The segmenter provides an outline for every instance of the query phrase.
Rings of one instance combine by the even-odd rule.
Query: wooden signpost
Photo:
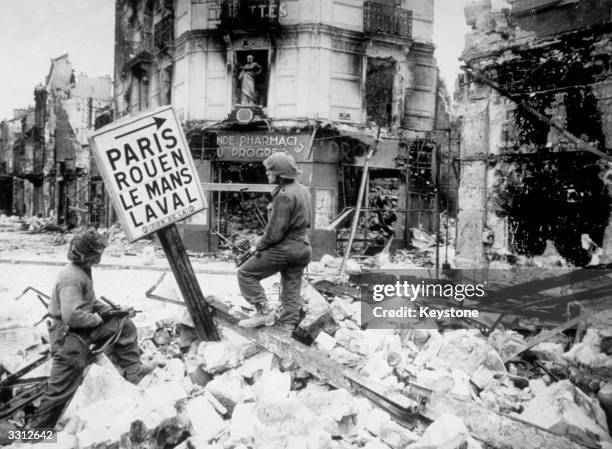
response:
[[[170,105],[113,123],[95,132],[90,145],[110,196],[121,221],[129,243],[152,233],[157,234],[186,303],[187,308],[193,320],[198,337],[203,340],[218,340],[219,336],[175,223],[204,210],[207,206],[185,136],[174,111]]]

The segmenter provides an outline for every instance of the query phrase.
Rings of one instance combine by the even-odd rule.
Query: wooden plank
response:
[[[187,309],[193,320],[198,337],[202,340],[219,341],[219,335],[196,277],[179,232],[175,224],[172,224],[156,232],[163,248],[172,271],[174,275],[185,302]]]
[[[564,323],[548,331],[544,331],[509,355],[506,355],[502,357],[503,362],[505,363],[540,343],[556,335],[577,325],[582,321],[588,319],[589,315],[587,314],[583,314]]]
[[[326,227],[325,226],[324,230],[329,231],[333,230],[349,215],[356,209],[353,208],[349,208],[345,210],[337,217]]]
[[[271,193],[277,185],[267,184],[255,184],[211,183],[201,183],[201,186],[204,191],[234,192],[248,192]]]
[[[608,269],[579,269],[559,276],[543,279],[539,279],[507,287],[490,293],[488,301],[493,303],[498,301],[512,298],[516,298],[562,286],[569,285],[600,277],[606,276],[612,274],[612,270]]]
[[[368,177],[368,173],[370,161],[375,151],[380,138],[381,127],[379,126],[376,139],[372,144],[366,155],[363,166],[361,179],[353,221],[350,235],[339,270],[339,274],[341,274],[344,266],[350,256],[352,244],[355,237],[361,213],[362,203],[364,198],[364,194],[367,199],[368,192],[366,192],[366,186]],[[365,225],[367,229],[367,223]]]

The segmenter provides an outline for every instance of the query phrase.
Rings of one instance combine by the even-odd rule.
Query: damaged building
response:
[[[364,201],[359,240],[374,244],[394,237],[396,246],[406,245],[411,227],[424,227],[431,231],[436,226],[435,185],[439,147],[435,133],[436,112],[445,113],[437,100],[438,78],[433,53],[433,0],[326,1],[320,0],[178,1],[156,0],[117,0],[114,108],[115,118],[172,103],[184,126],[210,208],[186,221],[182,229],[187,247],[197,251],[212,251],[258,234],[265,227],[267,195],[270,190],[261,161],[274,152],[285,151],[295,157],[303,173],[301,179],[312,190],[315,257],[345,244],[356,202],[365,158],[380,131],[380,138],[368,167],[368,197]],[[334,219],[345,212],[344,221]]]
[[[461,125],[461,177],[459,195],[457,261],[460,266],[479,266],[498,259],[512,263],[524,257],[555,255],[559,265],[583,266],[590,263],[609,262],[612,246],[612,225],[610,221],[610,157],[608,153],[612,145],[612,82],[610,76],[611,35],[610,2],[591,0],[515,0],[505,9],[493,10],[489,0],[472,2],[465,7],[466,22],[473,28],[467,36],[462,59],[466,66],[464,74],[459,77],[455,95],[457,112]],[[603,247],[603,257],[592,258],[600,252],[597,247]]]
[[[84,74],[76,75],[66,54],[52,60],[45,83],[34,87],[34,108],[15,111],[13,119],[3,121],[1,129],[2,177],[3,193],[10,191],[10,196],[3,194],[1,209],[6,213],[29,217],[36,216],[48,219],[52,223],[70,228],[90,223],[90,154],[88,140],[97,113],[110,105],[112,82],[110,77],[93,78]]]

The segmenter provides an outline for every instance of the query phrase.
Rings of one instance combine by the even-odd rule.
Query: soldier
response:
[[[272,193],[272,203],[268,205],[269,219],[263,236],[249,252],[254,255],[238,269],[238,279],[241,292],[244,298],[256,307],[256,314],[250,318],[240,321],[239,325],[246,327],[272,326],[276,321],[276,327],[285,334],[290,334],[298,324],[301,306],[301,282],[304,270],[311,259],[312,251],[307,232],[311,222],[311,195],[307,188],[295,180],[300,172],[294,159],[285,153],[275,153],[264,161],[269,183],[278,184]],[[281,276],[281,310],[277,322],[276,316],[269,308],[265,293],[260,281],[279,272]]]
[[[95,345],[99,350],[104,349],[113,363],[120,368],[127,380],[135,384],[155,368],[156,364],[152,362],[143,364],[140,359],[136,327],[129,318],[134,316],[134,309],[116,309],[97,300],[94,295],[91,267],[99,262],[107,243],[104,237],[93,230],[89,230],[74,237],[70,244],[68,254],[69,264],[59,273],[48,308],[48,313],[52,320],[49,326],[50,347],[53,358],[51,372],[41,404],[37,412],[28,426],[35,429],[53,428],[81,383],[86,366],[93,361],[95,357],[90,350],[90,345]]]

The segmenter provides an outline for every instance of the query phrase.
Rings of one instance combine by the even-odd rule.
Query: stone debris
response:
[[[539,359],[539,360],[553,362],[559,364],[564,364],[566,363],[563,357],[564,351],[564,345],[560,343],[548,342],[543,342],[531,348],[530,348],[528,352]]]
[[[208,443],[221,434],[227,428],[227,424],[221,417],[207,399],[203,396],[199,396],[190,400],[185,406],[185,411],[189,419],[191,426],[191,435],[195,435],[201,438],[204,442]]]
[[[287,372],[282,372],[276,369],[264,373],[257,385],[257,399],[261,402],[267,402],[282,401],[288,397],[291,387],[291,375]]]
[[[329,332],[338,328],[330,306],[323,296],[308,282],[302,282],[302,289],[301,293],[304,305],[303,307],[305,315],[299,325],[299,329],[314,340],[320,331],[324,331]]]
[[[428,427],[423,436],[419,441],[411,445],[407,446],[407,449],[426,449],[433,448],[456,449],[481,449],[482,447],[478,442],[471,437],[462,420],[457,416],[450,414],[443,414]]]
[[[331,336],[325,332],[321,332],[317,337],[314,342],[315,347],[320,350],[324,352],[329,352],[337,345],[337,341]]]
[[[229,369],[238,367],[246,358],[255,354],[258,350],[255,344],[230,329],[223,329],[223,340],[218,342],[201,342],[197,351],[197,357],[204,370],[210,374],[214,374],[226,371]]]
[[[484,339],[478,335],[478,331],[474,330],[458,330],[447,332],[443,336],[444,340],[436,356],[436,360],[429,363],[436,363],[461,370],[471,376],[480,366],[484,366],[489,369],[495,371],[505,371],[505,367],[497,351]]]
[[[170,382],[143,389],[125,381],[110,362],[103,356],[99,362],[91,365],[83,382],[59,423],[65,433],[76,436],[76,448],[108,447],[124,439],[140,441],[154,440],[161,427],[175,428],[181,434],[189,424],[180,418],[177,406],[179,402],[187,397],[188,393],[180,382]]]
[[[268,372],[279,365],[276,356],[269,352],[262,352],[247,359],[235,372],[241,376],[248,382],[252,383],[259,379],[263,374]]]
[[[553,384],[538,393],[529,403],[524,411],[519,415],[521,419],[561,435],[571,436],[588,446],[596,446],[601,442],[608,442],[612,440],[609,434],[605,413],[596,401],[586,395],[568,380],[564,380]]]
[[[64,442],[75,449],[108,447],[127,441],[150,444],[151,449],[161,447],[236,449],[296,447],[321,449],[356,448],[479,448],[460,419],[452,415],[443,415],[431,425],[405,429],[381,409],[373,409],[368,401],[319,382],[295,364],[262,350],[230,328],[221,328],[222,341],[196,343],[185,355],[178,348],[177,320],[161,320],[141,334],[144,357],[163,357],[164,365],[145,378],[138,387],[125,382],[107,361],[94,365],[62,421]],[[358,325],[362,305],[352,297],[333,295],[327,299],[307,283],[304,292],[309,307],[306,322],[315,347],[324,355],[385,387],[390,398],[404,391],[408,382],[505,414],[511,415],[588,443],[609,441],[605,411],[610,413],[611,384],[602,377],[609,357],[609,336],[605,332],[589,330],[581,342],[572,346],[566,336],[556,337],[537,345],[505,366],[501,359],[525,346],[525,333],[497,329],[487,339],[476,330],[408,329],[362,330]],[[598,382],[590,391],[594,398],[599,392],[600,406],[568,381],[559,381],[542,371],[526,368],[518,361],[524,356],[547,366],[558,365],[576,376],[589,376],[586,384]],[[164,434],[165,444],[150,441]],[[99,420],[100,411],[114,419]]]
[[[231,414],[235,407],[239,404],[254,399],[255,395],[254,391],[236,371],[231,371],[217,376],[206,385],[206,391],[211,393],[227,410]]]

